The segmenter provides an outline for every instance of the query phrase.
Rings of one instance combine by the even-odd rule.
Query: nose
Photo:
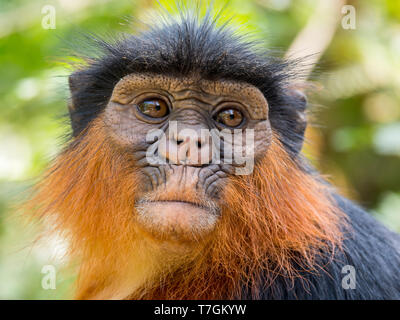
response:
[[[177,124],[174,128],[171,124],[165,135],[160,140],[158,148],[158,154],[170,163],[175,164],[182,164],[198,166],[210,163],[212,156],[212,149],[211,147],[209,130],[201,126],[186,126],[179,129]]]

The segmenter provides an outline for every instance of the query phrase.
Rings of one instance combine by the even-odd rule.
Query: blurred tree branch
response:
[[[317,1],[317,6],[308,23],[298,34],[287,51],[286,57],[292,59],[296,59],[304,57],[308,57],[306,66],[302,67],[301,74],[303,75],[303,79],[306,80],[309,76],[322,55],[332,41],[334,35],[340,20],[342,6],[346,4],[346,0],[330,0],[328,1]]]

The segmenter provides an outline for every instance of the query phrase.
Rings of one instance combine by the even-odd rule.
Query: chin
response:
[[[173,241],[198,242],[213,231],[219,219],[219,211],[212,201],[207,205],[202,205],[192,202],[177,200],[160,200],[154,201],[140,200],[136,205],[136,217],[140,228],[148,235],[159,240]]]

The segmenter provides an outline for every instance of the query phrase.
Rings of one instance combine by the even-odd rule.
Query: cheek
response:
[[[131,109],[131,106],[126,106],[113,103],[109,103],[103,114],[103,122],[111,137],[119,144],[123,146],[131,146],[133,147],[146,145],[146,138],[148,133],[155,129],[154,125],[138,120]]]
[[[268,120],[260,121],[254,121],[253,119],[245,130],[236,132],[236,130],[229,139],[224,139],[223,164],[226,166],[231,163],[234,171],[233,174],[238,175],[248,175],[252,173],[254,168],[254,164],[264,157],[271,143],[272,131]]]
[[[253,127],[254,131],[254,157],[256,161],[262,159],[266,153],[271,143],[272,139],[272,131],[269,120],[266,120],[259,122]]]

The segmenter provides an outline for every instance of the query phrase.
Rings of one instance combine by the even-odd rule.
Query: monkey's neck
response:
[[[77,296],[78,299],[109,299],[113,300],[128,299],[146,299],[150,292],[156,291],[160,285],[165,282],[174,272],[188,261],[193,260],[193,256],[202,250],[199,248],[205,246],[200,244],[185,245],[146,238],[142,238],[135,243],[132,248],[132,254],[125,258],[126,263],[119,265],[119,269],[108,272],[106,283],[90,285],[85,284],[78,289]],[[81,278],[84,276],[81,269]]]

